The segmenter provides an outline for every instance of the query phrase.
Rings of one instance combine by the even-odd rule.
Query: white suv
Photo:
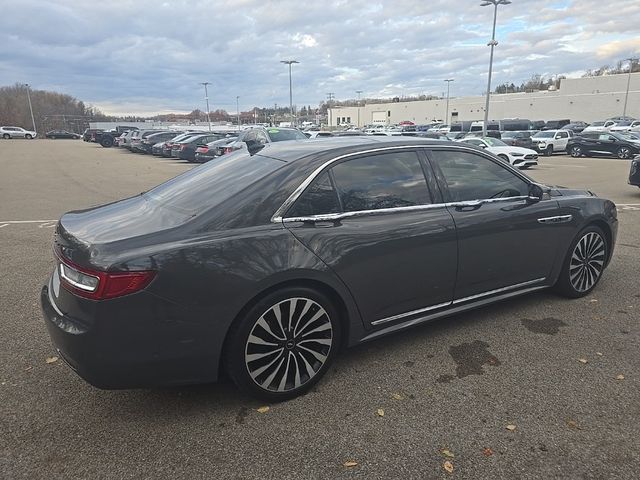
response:
[[[0,136],[4,139],[19,138],[32,139],[36,137],[37,133],[33,131],[26,130],[20,127],[6,126],[2,126],[0,129]]]
[[[539,152],[547,156],[551,156],[555,152],[565,152],[569,138],[573,137],[573,132],[570,130],[559,129],[561,130],[550,130],[540,131],[531,137],[533,148]]]

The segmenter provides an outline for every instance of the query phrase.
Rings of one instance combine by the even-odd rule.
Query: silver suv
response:
[[[32,139],[36,137],[37,133],[33,131],[26,130],[20,127],[8,126],[2,126],[0,129],[0,136],[4,139],[19,138]]]

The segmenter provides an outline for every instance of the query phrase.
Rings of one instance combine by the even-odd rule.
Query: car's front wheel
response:
[[[608,256],[609,248],[605,234],[600,227],[593,225],[582,230],[576,237],[572,243],[564,261],[563,267],[559,277],[554,287],[558,293],[571,298],[578,298],[587,295],[595,288],[601,277],[605,267]]]
[[[307,288],[288,287],[267,295],[249,310],[245,316],[232,326],[225,345],[224,359],[226,370],[240,390],[260,399],[274,402],[286,400],[305,393],[317,383],[327,370],[336,354],[340,343],[341,330],[337,311],[330,300],[323,293]]]
[[[552,156],[553,154],[554,149],[553,145],[548,145],[545,150],[545,156]]]
[[[631,150],[627,147],[622,146],[618,149],[616,153],[617,157],[621,159],[626,159],[630,158],[631,154]]]
[[[24,138],[29,140],[33,138],[31,134],[27,134],[24,136],[26,137]]]
[[[570,155],[575,158],[580,157],[583,153],[581,146],[575,145],[571,147],[570,151]]]

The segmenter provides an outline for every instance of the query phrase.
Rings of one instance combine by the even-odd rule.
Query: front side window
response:
[[[469,152],[457,151],[433,151],[432,155],[443,174],[449,191],[450,201],[455,202],[524,196],[528,194],[528,183],[506,168],[486,157]]]
[[[555,137],[559,139],[564,138],[568,138],[568,133],[566,132],[558,132],[557,137]]]
[[[424,174],[416,152],[395,152],[358,158],[341,163],[332,168],[334,180],[343,211],[348,212],[420,205],[429,204],[431,201]]]

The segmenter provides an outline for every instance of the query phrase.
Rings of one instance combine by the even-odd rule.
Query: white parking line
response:
[[[20,221],[0,221],[0,223],[5,224],[19,224],[38,223],[46,223],[57,222],[57,220],[22,220]]]
[[[8,223],[3,223],[5,224],[0,224],[0,228],[1,228],[5,227],[9,225]]]

